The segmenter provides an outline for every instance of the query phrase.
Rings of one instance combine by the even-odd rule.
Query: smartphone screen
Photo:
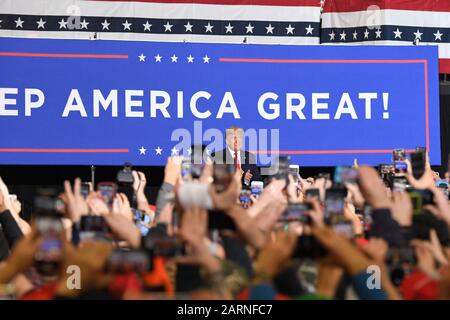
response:
[[[117,191],[117,186],[115,183],[111,182],[100,182],[97,187],[99,192],[101,196],[107,205],[112,206],[113,201]]]
[[[262,181],[252,181],[251,184],[250,188],[251,190],[251,194],[255,196],[255,197],[259,197],[261,194],[263,190],[264,184]]]
[[[393,158],[394,162],[397,161],[404,161],[406,158],[406,153],[405,149],[400,148],[402,149],[397,149],[393,150]]]
[[[289,176],[290,157],[284,156],[280,156],[278,159],[278,172],[276,176],[278,178],[276,179],[285,180],[287,185],[289,182],[288,176]]]
[[[64,232],[61,220],[55,217],[42,216],[44,217],[37,217],[36,220],[37,229],[43,240],[38,250],[35,255],[36,267],[38,272],[46,276],[51,276],[58,273],[62,257],[63,244],[62,241],[62,233]]]
[[[299,221],[305,223],[309,223],[310,219],[309,215],[307,213],[308,210],[311,210],[311,206],[309,204],[301,203],[289,203],[287,208],[280,218],[278,222],[290,222]]]
[[[395,192],[401,192],[406,190],[408,183],[406,178],[402,177],[394,177],[393,180],[393,186],[392,190]]]
[[[417,179],[421,178],[425,171],[425,154],[426,153],[418,151],[420,152],[414,152],[410,154],[410,158],[411,162],[413,176]]]
[[[298,180],[300,176],[299,173],[299,165],[289,165],[289,173],[293,178],[296,182]]]
[[[242,207],[247,208],[250,206],[251,202],[251,197],[250,199],[251,193],[251,191],[249,190],[242,190],[239,196],[239,200]]]
[[[320,193],[319,189],[315,188],[310,188],[305,191],[305,195],[306,199],[317,199],[315,200],[320,201]]]
[[[343,215],[344,207],[344,197],[343,193],[339,190],[328,189],[326,192],[325,201],[325,218],[328,219],[334,219],[335,217],[339,217]]]
[[[82,182],[81,187],[81,195],[86,199],[89,194],[91,190],[91,183],[87,182]]]
[[[149,256],[145,252],[133,250],[129,251],[118,249],[113,250],[107,261],[106,266],[106,271],[114,273],[123,274],[133,272],[140,274],[147,273],[150,269],[150,261]]]
[[[356,184],[357,182],[358,176],[358,172],[356,169],[349,167],[345,167],[339,166],[335,168],[334,182],[340,184],[347,183],[351,183]]]

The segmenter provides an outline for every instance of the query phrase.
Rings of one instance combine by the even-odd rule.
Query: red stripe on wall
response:
[[[25,153],[127,153],[130,151],[127,149],[78,149],[56,148],[0,148],[0,153],[14,153],[18,152]]]
[[[418,11],[427,11],[450,12],[450,0],[325,0],[324,12],[347,12],[364,11],[371,7],[371,10],[376,9],[375,5],[381,9],[411,10]]]
[[[160,3],[164,3],[199,4],[205,4],[228,5],[253,5],[276,6],[307,6],[320,7],[320,0],[227,0],[165,0],[160,1],[152,0],[108,0],[108,1],[131,2],[137,2]]]
[[[52,53],[40,53],[20,52],[0,52],[0,56],[19,57],[33,57],[56,58],[71,58],[94,59],[128,59],[128,55],[123,55],[101,54],[74,54]]]

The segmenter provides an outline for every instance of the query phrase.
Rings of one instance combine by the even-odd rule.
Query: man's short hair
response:
[[[240,127],[234,126],[232,126],[228,128],[227,127],[226,132],[227,136],[228,134],[232,134],[236,131],[241,131],[243,135],[244,131],[244,129]]]

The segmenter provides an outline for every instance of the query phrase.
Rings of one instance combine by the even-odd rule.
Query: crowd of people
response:
[[[37,196],[31,222],[20,217],[21,205],[16,195],[11,195],[5,182],[0,179],[0,294],[3,298],[24,299],[233,299],[240,300],[317,299],[450,299],[450,208],[448,196],[448,172],[445,179],[439,179],[427,162],[421,176],[413,175],[413,167],[407,159],[405,172],[388,172],[367,166],[340,168],[334,178],[324,174],[313,177],[304,177],[292,170],[255,182],[249,172],[207,161],[200,165],[188,164],[180,157],[169,157],[165,169],[164,179],[154,205],[149,204],[146,195],[146,173],[123,169],[117,177],[118,183],[100,183],[95,187],[79,180],[65,181],[62,193],[56,194],[44,189]],[[395,177],[407,178],[405,188],[400,190]]]

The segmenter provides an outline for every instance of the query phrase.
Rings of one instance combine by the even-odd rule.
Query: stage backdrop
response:
[[[0,46],[0,164],[28,164],[119,165],[127,161],[137,165],[162,165],[171,154],[188,154],[190,142],[209,144],[208,151],[219,148],[223,141],[212,128],[222,130],[234,124],[247,130],[253,138],[247,149],[292,156],[292,161],[303,166],[326,166],[352,164],[354,157],[361,163],[376,164],[390,162],[392,149],[401,147],[411,150],[418,146],[429,148],[432,165],[440,165],[439,97],[438,92],[438,49],[434,46],[402,47],[367,47],[239,45],[68,40],[20,39],[1,38]]]

